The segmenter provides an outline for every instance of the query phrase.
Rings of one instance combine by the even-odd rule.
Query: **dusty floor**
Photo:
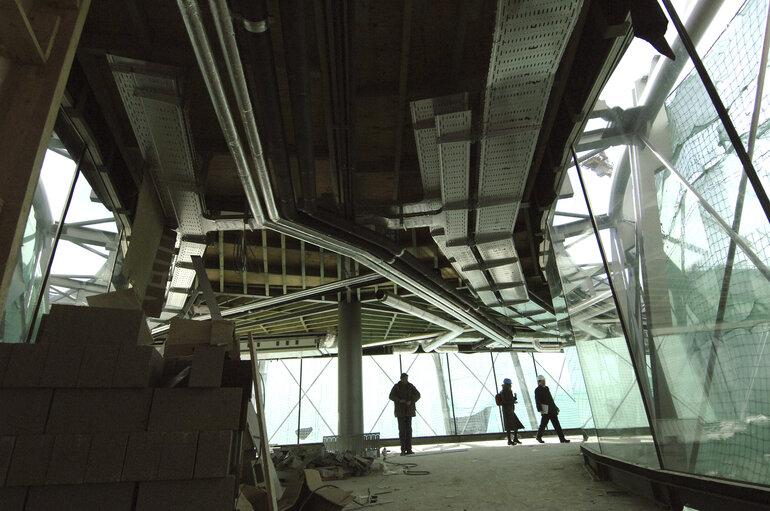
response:
[[[559,444],[557,438],[546,438],[547,444],[538,444],[532,439],[524,440],[524,444],[511,447],[504,441],[497,441],[450,445],[416,446],[414,456],[387,456],[386,460],[398,463],[417,463],[411,470],[429,471],[429,475],[381,474],[335,481],[335,485],[355,493],[361,503],[366,502],[367,494],[377,494],[376,508],[385,511],[430,510],[456,510],[479,511],[508,510],[620,510],[629,511],[661,509],[651,502],[628,493],[610,483],[594,481],[583,465],[580,449],[581,438],[575,436],[570,444]],[[387,465],[387,472],[401,472],[404,468],[394,465]],[[350,503],[344,510],[362,508],[355,503]]]

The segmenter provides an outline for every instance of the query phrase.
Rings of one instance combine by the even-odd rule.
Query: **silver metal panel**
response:
[[[144,159],[148,166],[166,218],[177,224],[177,255],[171,268],[168,289],[189,289],[194,283],[195,271],[177,266],[182,262],[190,264],[192,255],[202,256],[206,245],[183,240],[183,236],[203,236],[206,232],[195,174],[195,155],[184,110],[181,88],[177,77],[182,74],[175,68],[109,55],[107,59],[113,71],[113,75]],[[167,292],[165,310],[177,310],[183,307],[187,299],[187,293]]]

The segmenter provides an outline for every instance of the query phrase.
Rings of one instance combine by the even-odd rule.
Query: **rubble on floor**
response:
[[[383,471],[384,465],[381,460],[373,457],[357,455],[351,452],[335,453],[325,452],[322,447],[310,446],[287,447],[273,452],[271,457],[281,479],[292,480],[302,471],[309,468],[317,470],[323,480],[336,480],[354,476],[361,476]]]

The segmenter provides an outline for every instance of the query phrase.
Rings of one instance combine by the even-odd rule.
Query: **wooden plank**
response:
[[[260,450],[260,461],[264,475],[265,487],[267,495],[268,506],[270,511],[278,511],[274,474],[275,470],[271,459],[266,424],[265,419],[264,406],[262,402],[262,397],[259,373],[257,363],[257,356],[254,344],[253,334],[249,332],[249,343],[254,392],[254,397],[260,432],[259,436]]]
[[[60,11],[61,19],[47,64],[40,66],[28,66],[12,64],[3,86],[0,98],[0,152],[3,156],[0,162],[0,199],[4,202],[3,213],[0,217],[0,271],[2,278],[0,285],[0,310],[4,310],[7,292],[19,257],[21,244],[47,145],[50,139],[76,49],[91,0],[82,0],[80,10]]]
[[[29,18],[18,0],[1,0],[0,5],[0,44],[4,47],[6,56],[15,61],[24,63],[39,64],[44,64],[47,59],[39,43]]]

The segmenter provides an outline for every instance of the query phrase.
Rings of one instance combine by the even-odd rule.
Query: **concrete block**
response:
[[[157,475],[157,479],[162,480],[175,480],[192,479],[196,460],[196,450],[198,438],[198,432],[162,432],[163,441]]]
[[[6,480],[6,486],[32,486],[44,484],[47,470],[52,451],[54,439],[53,435],[22,435],[16,437],[13,453]]]
[[[157,385],[163,371],[163,358],[156,348],[152,346],[121,346],[120,352],[118,356],[112,383],[114,388],[145,388]]]
[[[38,343],[91,345],[98,344],[127,345],[152,344],[152,338],[143,311],[101,307],[88,307],[54,304],[46,318],[45,328],[39,336]]]
[[[49,389],[0,389],[0,435],[40,434],[44,432],[52,398],[53,391]]]
[[[148,427],[148,431],[172,431],[235,430],[240,429],[241,407],[241,399],[242,389],[230,387],[213,389],[191,388],[177,388],[155,389]]]
[[[28,487],[0,487],[0,511],[24,511],[28,491]]]
[[[198,345],[194,348],[188,387],[220,387],[222,380],[222,375],[226,346]]]
[[[210,478],[225,477],[229,474],[230,468],[233,431],[201,431],[198,437],[198,441],[194,475],[195,478]]]
[[[91,440],[91,435],[74,434],[70,435],[55,435],[53,448],[46,475],[46,484],[80,484],[84,482],[84,478]]]
[[[0,487],[4,486],[4,485],[11,460],[15,441],[15,437],[11,436],[0,436]]]
[[[104,433],[92,435],[90,448],[84,478],[84,483],[98,483],[117,482],[121,481],[122,474],[129,434],[125,433]]]
[[[55,389],[47,426],[46,432],[54,434],[79,433],[115,433],[145,431],[152,397],[152,389]]]
[[[78,376],[83,356],[84,347],[72,345],[62,345],[52,344],[48,345],[48,352],[40,383],[40,387],[57,388],[72,388],[77,386]]]
[[[37,387],[40,386],[41,378],[46,361],[48,349],[48,345],[32,344],[14,344],[11,351],[10,358],[7,364],[3,381],[2,386],[8,388],[16,387],[25,388]]]
[[[129,434],[128,444],[121,478],[124,481],[143,481],[154,480],[157,478],[164,438],[162,433],[158,432],[137,432]]]
[[[136,511],[166,511],[170,509],[183,509],[187,511],[200,511],[229,510],[234,507],[235,499],[235,477],[228,478],[178,481],[156,481],[139,483]]]
[[[117,345],[89,345],[84,347],[83,357],[78,377],[77,387],[82,388],[99,388],[103,389],[111,387],[116,367],[118,356],[121,346]]]
[[[135,488],[135,483],[113,483],[110,484],[55,485],[36,487],[30,488],[25,511],[31,511],[132,511]]]

